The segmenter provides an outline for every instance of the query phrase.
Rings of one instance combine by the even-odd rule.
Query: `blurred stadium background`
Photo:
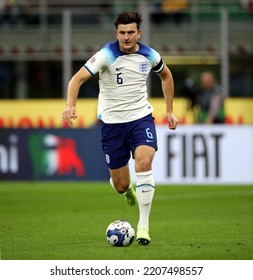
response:
[[[251,0],[178,0],[150,1],[52,0],[0,0],[0,259],[204,259],[252,259],[253,205],[253,40],[252,34],[253,6]],[[93,77],[81,88],[78,103],[78,118],[73,129],[64,127],[61,121],[61,115],[65,106],[66,86],[72,74],[80,68],[88,58],[108,41],[114,40],[114,19],[118,12],[136,8],[144,17],[142,41],[157,49],[173,73],[175,84],[174,110],[180,123],[176,131],[169,131],[165,123],[165,110],[159,78],[151,74],[149,81],[150,101],[155,109],[159,147],[153,166],[157,186],[151,219],[153,244],[144,250],[135,244],[130,249],[117,252],[106,244],[104,233],[107,226],[113,219],[124,218],[136,225],[138,216],[135,208],[130,210],[109,186],[107,168],[100,144],[100,129],[96,117],[96,108],[98,91],[97,76]],[[199,84],[200,72],[209,70],[215,73],[225,95],[225,123],[218,125],[204,125],[196,122],[195,112],[189,109],[189,92],[185,91],[185,81],[189,78]]]
[[[165,163],[161,182],[169,182],[172,177],[174,182],[202,181],[209,177],[213,178],[209,182],[253,183],[253,153],[252,149],[253,135],[253,38],[252,34],[253,6],[250,0],[227,0],[219,1],[203,0],[125,1],[119,0],[109,1],[89,0],[85,1],[43,0],[32,1],[26,0],[1,0],[0,5],[0,137],[0,179],[7,179],[95,179],[107,178],[106,166],[101,163],[102,175],[97,174],[90,147],[94,145],[95,156],[103,162],[99,140],[99,133],[95,131],[99,125],[96,119],[96,106],[98,91],[98,76],[93,77],[80,90],[78,107],[79,117],[75,124],[76,131],[64,128],[61,122],[61,113],[65,106],[66,87],[70,78],[92,54],[101,48],[107,41],[114,40],[114,21],[116,14],[124,10],[137,9],[144,17],[142,42],[150,45],[160,52],[173,74],[175,82],[175,95],[174,108],[181,124],[174,137],[163,131],[164,121],[164,105],[159,79],[155,74],[151,74],[149,82],[150,101],[154,105],[156,122],[159,128],[161,151],[155,164]],[[213,71],[222,87],[225,97],[225,124],[204,127],[196,123],[195,112],[189,109],[188,104],[190,98],[185,88],[185,81],[190,78],[198,85],[201,72],[205,70]],[[236,157],[245,163],[240,165],[231,159],[230,151],[234,151]],[[73,162],[68,164],[62,160],[68,154]],[[88,136],[84,136],[79,129],[84,129]],[[236,143],[240,143],[240,150],[235,147]]]

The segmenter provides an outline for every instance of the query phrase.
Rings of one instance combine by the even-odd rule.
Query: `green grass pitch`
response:
[[[126,204],[122,196],[118,194],[106,182],[25,182],[21,183],[9,182],[0,182],[0,254],[2,260],[112,260],[116,259],[141,260],[150,259],[159,260],[240,260],[253,259],[253,186],[157,186],[150,219],[150,233],[152,240],[151,244],[147,246],[139,246],[136,241],[129,247],[113,247],[108,244],[105,237],[105,231],[109,223],[117,219],[127,219],[135,228],[138,221],[138,206],[131,207]]]

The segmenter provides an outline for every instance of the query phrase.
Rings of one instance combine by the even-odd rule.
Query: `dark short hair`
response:
[[[142,16],[137,12],[131,11],[127,11],[129,12],[124,12],[118,15],[114,23],[116,30],[119,24],[126,24],[135,23],[137,24],[137,28],[140,29],[140,27],[142,20]]]

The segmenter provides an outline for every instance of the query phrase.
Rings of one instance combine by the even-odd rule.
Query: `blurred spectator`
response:
[[[7,23],[11,25],[11,26],[15,26],[18,22],[19,10],[15,0],[0,0],[0,23],[1,25],[5,23]]]
[[[39,24],[39,7],[36,7],[36,5],[32,6],[31,3],[31,1],[23,0],[19,0],[20,14],[20,19],[23,24],[28,25],[32,25]]]
[[[153,23],[157,24],[161,24],[166,22],[171,21],[176,24],[181,24],[185,15],[185,11],[189,8],[189,0],[165,0],[161,1],[154,1],[152,5],[155,11],[156,12],[151,14],[151,19]]]
[[[194,79],[190,78],[187,78],[184,82],[182,92],[183,90],[183,94],[187,100],[187,110],[192,112],[193,116],[194,123],[198,122],[197,121],[197,114],[199,105],[198,101],[199,91],[199,87]]]
[[[200,108],[198,116],[198,122],[201,123],[213,124],[224,123],[224,103],[223,96],[221,88],[216,82],[216,81],[215,77],[213,73],[209,71],[205,71],[201,73],[200,81],[201,87],[199,104]]]
[[[39,24],[39,8],[38,3],[33,5],[32,6],[32,1],[24,0],[0,0],[0,25],[7,24],[8,24],[13,27],[17,25],[18,24],[26,24],[28,25],[33,24],[31,25]]]
[[[189,1],[187,0],[163,0],[161,6],[162,4],[162,9],[167,12],[179,12],[187,9],[188,7]]]
[[[185,10],[189,9],[188,8],[189,1],[187,0],[163,0],[161,3],[161,8],[163,12],[170,16],[170,17],[175,24],[181,24],[181,23],[183,19]]]
[[[16,87],[17,85],[17,80],[15,68],[15,64],[14,62],[10,62],[0,61],[0,99],[10,99],[15,98]]]
[[[248,11],[251,12],[253,12],[253,1],[251,0],[240,0],[241,5]]]

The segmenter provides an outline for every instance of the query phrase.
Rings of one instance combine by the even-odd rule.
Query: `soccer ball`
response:
[[[124,220],[118,220],[113,222],[107,227],[106,234],[106,238],[109,244],[116,247],[125,247],[130,246],[134,239],[135,233],[134,229],[133,228],[130,223]]]

